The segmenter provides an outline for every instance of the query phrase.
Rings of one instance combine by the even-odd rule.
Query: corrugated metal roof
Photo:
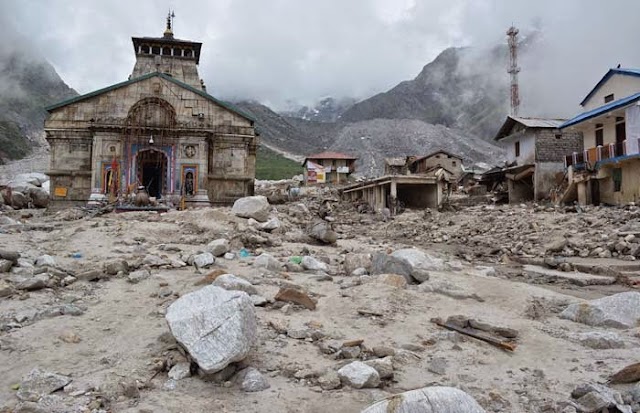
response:
[[[527,127],[536,128],[556,128],[566,121],[566,119],[550,119],[542,118],[520,117],[512,117],[513,119]]]
[[[191,91],[231,111],[236,113],[245,118],[255,123],[255,118],[230,103],[219,100],[205,92],[194,87],[177,80],[172,77],[159,72],[153,72],[122,82],[82,95],[74,97],[47,107],[45,109],[47,112],[94,97],[119,88],[144,80],[151,78],[156,76],[171,82],[181,87]]]
[[[355,157],[341,153],[335,152],[326,151],[321,153],[309,155],[305,158],[308,159],[341,159],[354,160],[359,158]]]
[[[566,119],[537,118],[529,117],[523,117],[507,116],[506,120],[496,135],[494,140],[497,141],[510,135],[512,130],[516,123],[518,123],[528,128],[559,128],[560,125],[566,121]]]
[[[611,68],[602,78],[580,103],[581,106],[585,104],[587,100],[592,97],[592,96],[610,77],[616,74],[631,76],[635,76],[640,77],[640,69],[630,68]]]
[[[569,127],[590,119],[620,108],[633,103],[640,100],[640,92],[633,95],[611,102],[602,106],[586,112],[580,114],[569,120],[561,125],[560,124],[560,129]]]

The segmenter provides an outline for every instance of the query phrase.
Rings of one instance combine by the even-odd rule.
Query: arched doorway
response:
[[[137,174],[139,181],[145,188],[150,197],[161,198],[163,192],[167,191],[167,173],[168,171],[167,158],[163,152],[155,150],[143,150],[137,154]]]

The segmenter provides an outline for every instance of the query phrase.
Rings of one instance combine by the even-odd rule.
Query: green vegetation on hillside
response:
[[[281,155],[261,145],[257,149],[256,164],[256,179],[267,180],[273,180],[288,179],[294,176],[302,173],[302,167],[299,163],[284,157]]]
[[[0,119],[0,164],[3,164],[2,159],[19,159],[25,157],[31,150],[29,142],[16,124],[12,122]]]

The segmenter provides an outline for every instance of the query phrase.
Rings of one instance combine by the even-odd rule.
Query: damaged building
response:
[[[49,116],[45,123],[46,138],[51,148],[50,174],[53,207],[85,203],[91,199],[117,198],[122,201],[143,186],[150,196],[167,203],[183,202],[187,205],[205,205],[231,202],[240,197],[253,194],[257,138],[254,126],[254,118],[235,107],[208,94],[198,72],[202,43],[174,38],[169,16],[163,37],[132,37],[132,45],[137,61],[128,80],[48,107]]]
[[[508,116],[494,139],[507,151],[507,162],[509,166],[502,170],[507,181],[509,203],[516,203],[535,200],[549,199],[550,191],[562,182],[564,174],[564,154],[582,150],[582,133],[578,131],[560,131],[559,127],[564,123],[564,119],[550,119]]]
[[[584,138],[584,150],[568,152],[565,160],[568,171],[568,187],[561,201],[567,202],[577,199],[581,205],[606,203],[611,206],[640,201],[640,145],[640,69],[611,68],[586,96],[581,103],[584,111],[561,125],[562,131],[580,131]]]

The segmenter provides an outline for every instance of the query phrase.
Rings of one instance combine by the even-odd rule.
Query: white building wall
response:
[[[510,164],[515,161],[518,165],[533,164],[535,161],[535,135],[523,134],[513,137],[508,137],[499,141],[500,146],[506,149],[507,153],[507,160]],[[515,150],[515,142],[520,142],[520,156],[516,157]]]
[[[614,93],[614,101],[634,94],[640,92],[640,77],[619,74],[615,74],[609,78],[584,105],[582,109],[584,111],[592,110],[605,104],[604,97]]]

